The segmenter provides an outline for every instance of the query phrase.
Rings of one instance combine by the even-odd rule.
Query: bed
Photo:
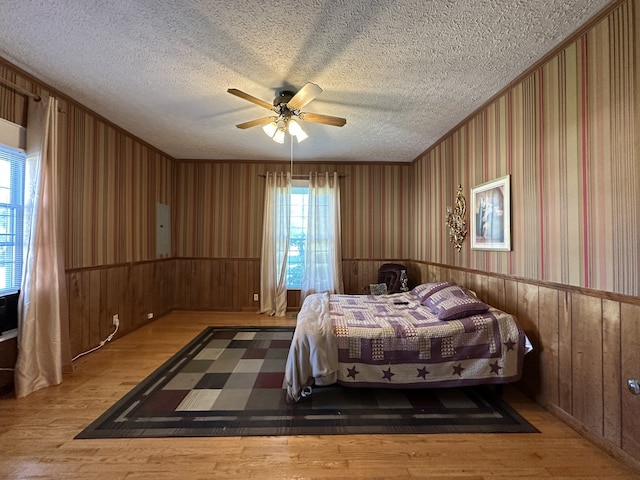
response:
[[[320,293],[308,296],[301,307],[286,364],[285,377],[288,401],[296,402],[313,391],[311,387],[337,383],[351,387],[426,388],[510,383],[521,379],[524,355],[531,349],[531,344],[513,316],[484,303],[468,290],[446,282],[424,283],[407,292],[388,295],[347,295]]]

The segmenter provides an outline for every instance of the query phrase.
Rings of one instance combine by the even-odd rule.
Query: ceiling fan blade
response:
[[[319,86],[313,83],[308,82],[292,97],[287,104],[291,110],[298,110],[304,107],[316,97],[323,91]]]
[[[339,117],[330,116],[321,114],[306,112],[302,112],[297,116],[301,119],[307,122],[318,123],[334,126],[343,127],[346,123],[346,119]]]
[[[236,125],[237,128],[244,129],[250,128],[256,126],[260,126],[265,125],[274,121],[278,118],[276,117],[264,117],[262,118],[261,118],[239,124]]]
[[[229,88],[227,92],[258,105],[273,111],[275,111],[275,107],[271,104],[258,98],[239,90],[234,88]]]

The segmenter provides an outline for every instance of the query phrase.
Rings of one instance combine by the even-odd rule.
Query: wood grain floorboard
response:
[[[538,434],[341,435],[325,436],[74,440],[76,435],[207,326],[267,326],[294,325],[296,320],[257,315],[253,313],[176,311],[123,337],[117,337],[103,348],[76,361],[73,373],[66,375],[61,385],[40,390],[23,399],[0,398],[0,478],[7,479],[238,479],[460,479],[475,480],[498,479],[589,479],[608,480],[639,479],[640,475],[595,446],[562,422],[513,388],[505,388],[505,396],[511,405],[540,430]]]

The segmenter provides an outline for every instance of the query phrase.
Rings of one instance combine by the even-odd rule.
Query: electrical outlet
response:
[[[153,319],[154,315],[152,312],[151,312],[147,314],[147,319]]]
[[[113,325],[117,327],[119,326],[119,316],[120,315],[116,314],[114,315],[113,316]]]
[[[259,295],[258,293],[254,293],[253,298],[254,301],[259,301]]]

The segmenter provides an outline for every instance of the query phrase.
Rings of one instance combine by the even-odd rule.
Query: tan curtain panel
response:
[[[46,98],[39,102],[29,99],[27,130],[27,162],[25,168],[24,266],[19,305],[18,352],[15,373],[15,393],[17,397],[23,397],[41,388],[61,383],[63,371],[71,370],[71,358],[69,344],[67,295],[65,285],[63,221],[59,205],[61,194],[59,184],[59,171],[57,152],[57,123],[58,101],[53,98]]]

